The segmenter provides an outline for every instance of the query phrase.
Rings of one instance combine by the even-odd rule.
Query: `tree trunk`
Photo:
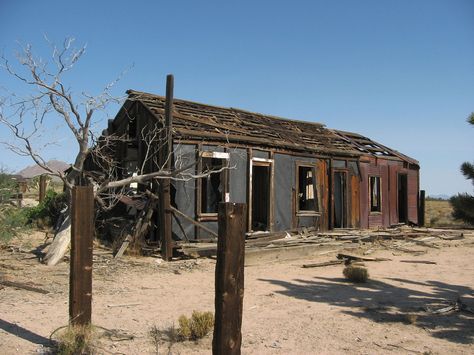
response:
[[[63,258],[67,251],[70,244],[71,236],[71,220],[69,214],[64,220],[61,226],[55,235],[53,240],[43,261],[49,266],[54,266]]]

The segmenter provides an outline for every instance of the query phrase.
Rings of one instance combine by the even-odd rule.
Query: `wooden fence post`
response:
[[[219,203],[218,226],[218,235],[217,258],[215,281],[215,319],[213,339],[213,354],[216,355],[240,354],[242,337],[241,332],[244,289],[244,266],[245,244],[246,218],[246,205],[241,203]]]
[[[418,225],[420,226],[424,226],[425,224],[425,190],[420,190],[419,202],[418,219]]]
[[[71,212],[71,243],[70,276],[69,315],[71,324],[76,325],[86,325],[91,323],[92,282],[92,259],[94,224],[94,203],[93,190],[92,186],[75,186],[72,191]]]
[[[159,198],[161,215],[160,224],[161,255],[163,260],[170,261],[172,258],[173,251],[172,228],[172,213],[170,208],[171,204],[171,183],[170,179],[162,179],[160,182],[160,191]],[[170,171],[173,163],[173,158],[172,121],[174,80],[173,75],[168,75],[167,78],[166,89],[165,112],[165,142],[162,146],[161,151],[161,158],[160,163],[165,170]]]
[[[46,194],[46,176],[45,174],[41,174],[39,178],[39,200],[40,204],[44,199]]]

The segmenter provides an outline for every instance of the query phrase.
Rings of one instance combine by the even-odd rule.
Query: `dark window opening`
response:
[[[270,165],[253,165],[252,170],[252,231],[264,231],[269,230],[270,199],[271,169]]]
[[[203,157],[202,160],[202,165],[201,172],[208,175],[200,179],[201,195],[201,213],[218,213],[218,204],[222,202],[223,192],[223,172],[214,172],[222,169],[224,161],[223,159]]]
[[[317,192],[315,188],[315,171],[314,167],[298,166],[298,188],[297,192],[298,200],[298,207],[299,211],[318,211],[317,200]]]
[[[136,118],[132,118],[129,120],[128,133],[129,139],[135,139],[137,135],[137,120]]]
[[[346,211],[346,174],[343,172],[334,172],[334,180],[333,184],[334,188],[334,209],[333,213],[334,223],[334,228],[344,228],[347,226],[346,219],[347,212]]]
[[[370,176],[370,211],[373,212],[381,212],[381,191],[380,184],[381,180],[380,177],[376,176]]]
[[[408,198],[407,179],[407,175],[405,174],[399,174],[398,177],[398,209],[399,223],[408,223]]]

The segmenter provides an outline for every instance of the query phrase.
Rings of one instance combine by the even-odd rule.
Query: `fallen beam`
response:
[[[334,260],[332,261],[322,262],[318,263],[308,264],[303,264],[302,267],[305,268],[321,267],[334,265],[338,265],[344,263],[344,261],[342,260]]]
[[[24,283],[11,281],[4,280],[0,280],[0,285],[26,290],[43,294],[47,294],[50,292],[49,291],[36,287],[34,287]]]
[[[211,234],[217,238],[218,236],[218,234],[203,224],[197,221],[178,210],[172,206],[169,207],[170,211],[174,213],[200,228],[206,231]]]

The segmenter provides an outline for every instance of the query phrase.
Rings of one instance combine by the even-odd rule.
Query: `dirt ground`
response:
[[[390,261],[366,262],[371,278],[366,284],[352,285],[342,277],[342,265],[313,268],[301,268],[302,264],[334,260],[336,252],[324,252],[310,259],[257,264],[245,268],[245,283],[242,354],[465,354],[474,353],[474,314],[464,311],[437,314],[427,313],[426,308],[441,309],[460,297],[462,303],[474,310],[474,234],[467,233],[462,240],[442,241],[439,248],[424,247],[421,255],[365,245],[360,253],[369,248],[375,250],[370,256],[390,258]],[[215,261],[211,259],[190,259],[166,263],[152,257],[112,259],[108,250],[96,248],[94,259],[93,302],[93,321],[101,335],[97,350],[98,354],[153,354],[157,351],[148,334],[152,326],[165,330],[176,324],[180,314],[191,315],[193,310],[214,311],[214,275]],[[29,283],[50,292],[45,294],[6,286],[0,289],[0,354],[47,353],[50,334],[68,322],[68,277],[69,264],[65,262],[51,268],[41,264],[32,252],[45,236],[39,232],[16,241],[0,250],[0,276],[7,280]],[[210,354],[211,335],[197,342],[169,343],[162,339],[158,349],[160,354]],[[433,261],[437,264],[408,263],[401,260]]]

